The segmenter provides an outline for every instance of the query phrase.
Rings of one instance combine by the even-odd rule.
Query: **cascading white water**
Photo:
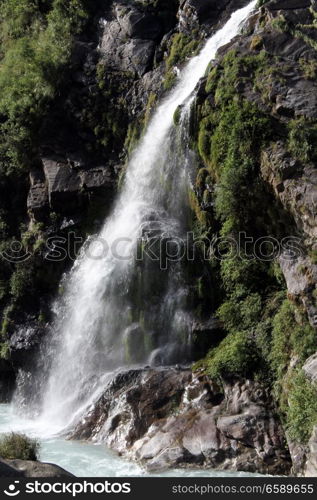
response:
[[[50,426],[65,427],[101,392],[111,371],[127,363],[127,344],[136,344],[131,361],[145,362],[153,349],[161,348],[162,363],[167,363],[173,360],[170,354],[180,338],[179,333],[184,331],[189,320],[184,305],[185,290],[179,278],[179,271],[176,267],[161,288],[157,303],[152,301],[150,309],[144,304],[139,307],[139,314],[135,316],[133,300],[140,296],[140,302],[147,301],[142,292],[139,296],[140,287],[146,287],[150,274],[144,277],[136,264],[135,254],[144,230],[153,231],[153,224],[159,226],[160,237],[165,234],[181,235],[185,228],[183,224],[186,187],[186,177],[181,168],[178,150],[174,152],[173,127],[173,115],[179,105],[189,106],[189,99],[199,80],[204,74],[209,61],[214,58],[219,47],[225,45],[238,33],[239,27],[255,6],[255,0],[246,7],[235,12],[225,26],[209,39],[199,55],[190,61],[182,72],[175,88],[157,109],[129,163],[124,184],[111,216],[107,219],[98,239],[86,243],[67,280],[64,296],[56,305],[57,318],[54,327],[54,358],[51,365],[48,380],[43,389],[43,405],[41,418]],[[145,317],[156,313],[155,319],[159,324],[164,342],[157,342],[157,333],[143,325]],[[147,293],[154,295],[153,288]]]

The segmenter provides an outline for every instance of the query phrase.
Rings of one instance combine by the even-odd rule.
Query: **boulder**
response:
[[[125,44],[123,48],[119,52],[119,58],[121,62],[121,66],[120,69],[136,73],[140,78],[151,68],[151,64],[153,60],[154,56],[155,48],[155,44],[152,40],[132,39]]]
[[[195,29],[199,29],[200,33],[210,34],[212,28],[219,23],[224,21],[230,14],[238,9],[243,7],[249,3],[248,0],[224,0],[220,2],[217,0],[187,0],[181,3],[178,13],[179,23],[179,30],[190,34]]]
[[[224,392],[207,376],[180,367],[179,369],[171,368],[149,368],[129,371],[117,374],[112,380],[101,397],[76,426],[68,437],[79,439],[88,439],[102,443],[118,452],[136,460],[149,470],[154,471],[172,467],[201,466],[219,469],[245,470],[254,472],[276,474],[287,474],[291,466],[290,458],[284,444],[284,434],[267,389],[258,383],[250,381],[229,382],[225,383]]]
[[[281,254],[278,260],[286,282],[289,297],[294,300],[301,300],[307,312],[310,323],[313,327],[317,328],[317,309],[314,297],[314,292],[317,280],[317,265],[312,262],[309,256],[301,255],[300,252],[297,256],[291,257],[288,251]],[[303,250],[299,245],[299,239],[293,241],[292,251],[302,252]]]
[[[104,25],[100,46],[103,61],[106,66],[119,71],[127,71],[135,75],[140,78],[151,69],[157,44],[164,34],[164,27],[159,16],[156,16],[149,12],[131,7],[127,9],[118,5],[114,10],[111,20]]]
[[[0,476],[5,477],[48,478],[57,478],[76,477],[59,466],[53,464],[36,461],[12,460],[6,460],[0,459]]]
[[[200,24],[207,24],[220,21],[219,20],[220,15],[225,11],[226,15],[230,14],[240,8],[244,7],[249,3],[248,0],[223,0],[221,3],[217,0],[187,0],[182,7],[185,13],[189,18],[189,22],[192,15],[197,19]]]
[[[199,19],[201,20],[204,18],[208,17],[208,15],[212,11],[221,11],[223,8],[223,4],[229,3],[229,1],[224,2],[223,1],[221,5],[217,0],[187,0],[187,5],[193,9],[194,9]]]
[[[43,158],[43,166],[48,188],[50,208],[55,211],[66,212],[76,210],[79,205],[79,193],[81,185],[80,178],[77,171],[73,170],[70,166],[61,161],[55,160],[48,158]]]
[[[112,69],[123,71],[127,71],[137,75],[138,77],[142,77],[151,67],[154,56],[156,44],[153,40],[138,38],[127,38],[122,31],[119,21],[112,21],[105,26],[101,44],[102,57],[104,64]]]
[[[84,205],[86,196],[90,194],[97,194],[103,196],[110,193],[112,197],[114,182],[113,175],[110,166],[88,166],[84,163],[64,160],[57,160],[50,157],[43,157],[43,175],[37,174],[37,179],[43,179],[41,183],[31,184],[29,196],[29,207],[36,218],[49,203],[50,210],[67,215],[78,211]],[[34,193],[39,193],[39,201],[37,206],[34,201]]]
[[[261,33],[263,48],[271,55],[275,56],[288,58],[294,61],[305,57],[310,58],[314,58],[314,53],[312,48],[303,40],[299,38],[295,38],[291,37],[286,33],[282,33],[274,31],[269,32]]]

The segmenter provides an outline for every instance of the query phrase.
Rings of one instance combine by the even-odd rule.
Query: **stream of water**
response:
[[[46,380],[41,389],[42,398],[40,416],[47,426],[64,428],[74,421],[74,415],[78,415],[99,396],[107,380],[107,373],[131,363],[155,363],[159,365],[185,362],[191,341],[191,312],[188,304],[190,293],[185,279],[183,266],[178,262],[167,269],[162,268],[162,263],[149,259],[140,263],[136,261],[136,250],[149,235],[155,234],[155,240],[159,246],[167,237],[182,240],[187,230],[186,217],[188,206],[188,165],[190,161],[188,132],[188,120],[194,89],[205,73],[208,63],[215,57],[217,50],[237,35],[241,26],[256,5],[254,0],[249,5],[236,11],[222,28],[212,35],[198,55],[192,58],[181,73],[175,87],[160,104],[152,117],[144,135],[129,161],[124,184],[111,214],[107,219],[99,235],[96,255],[96,241],[87,242],[66,281],[64,297],[55,304],[56,320],[52,330],[52,340],[44,355],[44,360],[51,360]],[[173,122],[174,112],[182,105],[181,119],[176,131]],[[43,380],[43,366],[37,377]]]

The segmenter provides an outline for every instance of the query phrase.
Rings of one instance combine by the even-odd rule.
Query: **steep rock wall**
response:
[[[261,9],[250,19],[242,35],[220,51],[205,80],[200,83],[195,110],[193,136],[202,164],[192,186],[193,211],[199,226],[199,235],[217,235],[238,246],[239,253],[223,252],[220,259],[215,254],[208,264],[218,270],[220,298],[218,313],[228,333],[226,339],[210,352],[202,364],[211,376],[232,376],[246,369],[254,373],[261,373],[273,389],[287,434],[295,472],[303,471],[306,453],[310,456],[309,469],[311,474],[314,447],[312,438],[310,450],[305,447],[317,422],[316,385],[301,369],[309,356],[313,355],[317,348],[316,297],[316,141],[316,7],[314,2],[283,2],[274,0],[262,3]],[[240,354],[240,365],[235,366],[231,351]],[[250,348],[261,365],[255,364]],[[249,350],[242,352],[247,342]]]

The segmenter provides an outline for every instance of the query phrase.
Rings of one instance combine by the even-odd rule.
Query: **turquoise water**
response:
[[[54,463],[64,468],[78,477],[102,477],[155,476],[155,474],[150,475],[134,463],[119,457],[114,453],[102,445],[95,445],[90,443],[75,441],[69,441],[54,437],[44,437],[48,431],[44,425],[39,427],[34,421],[24,420],[15,414],[11,406],[3,404],[0,407],[0,434],[11,432],[23,432],[31,437],[36,437],[41,441],[40,458],[41,461]],[[233,477],[242,476],[246,477],[255,476],[250,474],[237,472],[220,472],[212,470],[173,469],[156,475],[158,476],[173,477]]]

